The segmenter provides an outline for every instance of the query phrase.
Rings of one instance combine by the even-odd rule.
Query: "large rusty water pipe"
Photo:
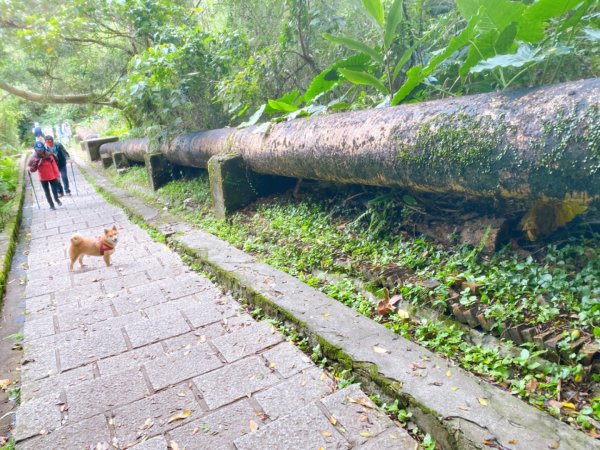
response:
[[[587,200],[600,199],[600,79],[590,79],[535,88],[468,96],[392,107],[303,118],[272,125],[266,133],[256,126],[244,129],[227,128],[180,135],[159,149],[172,164],[206,169],[209,158],[217,154],[238,153],[252,171],[265,174],[367,185],[404,187],[423,192],[451,192],[477,197],[493,197],[530,202],[541,197],[559,199],[574,197]],[[103,145],[108,149],[119,147],[132,159],[139,161],[148,144],[145,139]]]

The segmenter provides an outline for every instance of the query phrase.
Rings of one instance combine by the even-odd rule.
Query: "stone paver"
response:
[[[168,444],[163,436],[158,436],[153,438],[146,440],[130,448],[130,450],[168,450]]]
[[[240,398],[251,395],[252,393],[263,389],[278,382],[278,377],[270,371],[261,359],[256,356],[252,356],[243,360],[227,365],[222,368],[201,376],[194,379],[194,382],[202,394],[211,409],[230,403]]]
[[[121,446],[129,446],[150,437],[162,434],[169,430],[186,424],[198,418],[204,414],[202,407],[195,398],[193,393],[186,385],[179,385],[165,390],[149,397],[139,400],[115,410],[112,419],[117,439]]]
[[[25,304],[27,313],[24,329],[24,359],[22,367],[22,403],[17,412],[15,435],[18,449],[86,449],[129,448],[138,450],[197,449],[260,449],[349,448],[370,443],[355,437],[361,428],[360,413],[373,422],[368,430],[385,446],[394,436],[404,436],[387,417],[370,412],[361,412],[335,389],[334,381],[267,322],[256,322],[230,295],[184,265],[179,257],[164,245],[154,242],[140,227],[128,221],[125,213],[104,201],[81,176],[77,178],[79,194],[64,198],[64,206],[52,212],[40,201],[41,209],[33,208]],[[70,235],[76,231],[92,237],[115,223],[120,233],[117,251],[112,255],[113,266],[107,268],[101,258],[85,257],[85,267],[68,272],[67,251]],[[330,415],[335,414],[347,431],[331,424]],[[397,448],[415,448],[412,443]],[[350,395],[360,396],[360,389]]]
[[[234,441],[237,450],[254,450],[259,448],[263,450],[296,449],[315,449],[338,450],[351,448],[350,444],[346,441],[339,431],[334,427],[323,413],[314,403],[297,411],[293,414],[266,425],[254,433],[241,437]]]
[[[320,370],[313,367],[281,383],[255,395],[255,397],[267,415],[273,420],[291,414],[314,401],[331,393],[334,388],[334,383]]]
[[[283,337],[281,334],[276,332],[273,326],[266,322],[255,322],[246,327],[241,328],[229,334],[216,338],[213,342],[228,362],[232,362],[278,343],[282,341]]]
[[[66,426],[57,429],[51,432],[17,445],[20,450],[39,450],[46,449],[50,450],[67,449],[108,449],[112,447],[112,441],[106,418],[102,415],[98,415],[91,418]]]
[[[149,362],[145,363],[146,372],[151,384],[155,390],[159,390],[168,386],[194,377],[221,367],[223,365],[209,344],[205,343],[188,349],[186,348]]]
[[[363,444],[373,437],[377,436],[387,429],[395,427],[393,423],[385,414],[378,410],[368,397],[363,393],[357,385],[353,385],[323,399],[322,403],[336,420],[345,430],[344,434],[351,444]]]
[[[262,423],[257,412],[245,398],[215,412],[174,430],[170,434],[171,440],[181,448],[189,450],[231,450],[231,443],[239,437],[251,432],[252,422],[257,426]],[[263,449],[259,445],[256,449]]]

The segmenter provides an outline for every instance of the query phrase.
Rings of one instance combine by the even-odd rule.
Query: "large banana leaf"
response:
[[[458,36],[452,38],[448,46],[443,51],[439,53],[430,60],[428,65],[424,68],[418,64],[407,71],[407,78],[404,83],[392,98],[391,105],[397,105],[403,100],[428,76],[435,70],[435,68],[455,52],[469,43],[475,31],[475,27],[479,20],[479,14],[472,17],[467,25]]]
[[[328,33],[324,33],[323,37],[328,40],[345,46],[350,49],[369,55],[374,61],[380,64],[383,64],[383,58],[382,54],[371,48],[365,44],[361,42],[348,37],[342,36],[334,36]]]
[[[536,43],[544,38],[544,30],[548,24],[547,21],[552,18],[561,16],[581,3],[582,0],[538,0],[527,8],[523,14],[520,22],[519,31],[517,36],[520,40],[532,43]]]
[[[370,57],[362,53],[336,62],[326,69],[324,70],[312,80],[310,85],[302,98],[306,103],[308,103],[318,96],[330,90],[338,83],[341,77],[337,69],[344,68],[356,71],[365,71],[371,59]]]
[[[371,16],[376,22],[378,24],[382,27],[384,26],[384,10],[382,2],[379,0],[361,0],[364,7]]]
[[[394,39],[396,35],[396,30],[398,26],[403,20],[403,0],[395,0],[390,9],[385,23],[384,46],[387,50],[389,48]]]
[[[353,71],[348,69],[339,69],[339,72],[348,80],[355,84],[368,85],[373,86],[385,95],[389,94],[388,88],[378,79],[369,73]]]

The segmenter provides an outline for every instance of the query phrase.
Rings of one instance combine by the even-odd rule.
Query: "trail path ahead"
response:
[[[160,243],[154,242],[144,230],[129,221],[123,212],[108,203],[78,174],[79,195],[64,198],[63,206],[52,212],[42,197],[39,184],[34,180],[41,207],[38,211],[30,196],[26,207],[32,208],[31,241],[28,258],[21,401],[17,414],[16,447],[23,450],[132,448],[137,450],[180,449],[378,449],[414,449],[416,442],[377,409],[356,385],[337,390],[334,381],[268,323],[256,321],[231,297],[206,278],[191,271],[176,254]],[[111,267],[105,267],[101,257],[85,257],[85,267],[68,273],[66,247],[74,231],[93,237],[115,223],[120,231],[119,242]]]

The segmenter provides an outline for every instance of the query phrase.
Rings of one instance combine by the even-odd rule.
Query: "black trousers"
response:
[[[56,180],[41,181],[42,186],[47,200],[50,206],[54,208],[54,204],[52,198],[50,194],[50,188],[52,189],[52,193],[55,201],[58,203],[60,202],[58,196],[60,185],[59,181],[55,179]]]

